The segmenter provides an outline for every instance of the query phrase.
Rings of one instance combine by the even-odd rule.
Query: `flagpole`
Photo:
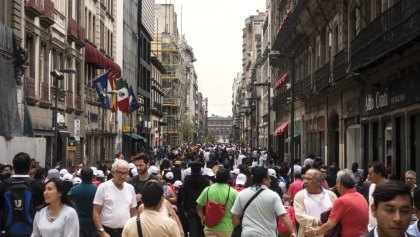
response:
[[[132,135],[131,137],[132,133],[132,113],[130,113],[129,126],[130,126],[129,139],[129,154],[131,160],[132,152]]]

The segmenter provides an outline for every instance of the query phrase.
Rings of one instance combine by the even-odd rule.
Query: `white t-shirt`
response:
[[[369,203],[369,218],[368,227],[368,231],[370,231],[374,228],[375,228],[377,224],[377,220],[376,219],[373,215],[371,209],[372,204],[373,206],[374,200],[374,199],[372,195],[376,187],[376,184],[372,183],[369,188],[369,199],[368,197]]]
[[[286,213],[286,211],[278,194],[269,189],[263,184],[262,188],[266,189],[259,194],[251,203],[246,210],[242,222],[243,229],[242,234],[243,237],[253,236],[276,237],[277,235],[277,217]],[[254,186],[241,191],[238,196],[231,210],[232,213],[239,216],[243,213],[243,209],[247,203],[257,191]]]
[[[134,208],[137,206],[136,195],[133,186],[125,182],[122,190],[118,189],[112,181],[112,179],[101,184],[98,188],[94,199],[93,204],[102,205],[102,210],[100,216],[102,224],[110,228],[123,228],[125,224],[130,217],[130,208]]]
[[[246,156],[242,154],[238,156],[237,163],[238,166],[242,164],[243,160],[243,158],[246,158]]]

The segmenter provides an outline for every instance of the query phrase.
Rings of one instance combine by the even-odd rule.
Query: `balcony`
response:
[[[78,26],[78,33],[76,42],[76,46],[80,47],[84,47],[85,45],[86,32],[85,28],[84,28],[80,26]]]
[[[359,32],[359,33],[351,42],[351,70],[356,72],[364,69],[379,61],[386,56],[399,49],[405,48],[403,47],[420,36],[420,1],[416,0],[401,0],[396,3]]]
[[[44,0],[43,14],[40,16],[40,20],[41,24],[43,24],[47,26],[50,26],[54,24],[55,23],[54,16],[55,9],[54,6],[54,2],[53,2],[50,0]]]
[[[315,88],[315,92],[318,93],[329,86],[330,84],[329,80],[330,78],[330,64],[329,62],[325,64],[314,73],[315,79],[315,84],[314,82]]]
[[[303,79],[302,92],[302,98],[307,98],[312,96],[313,94],[313,90],[311,80],[311,76],[307,76],[307,77]]]
[[[25,0],[25,10],[26,14],[31,16],[34,17],[40,16],[42,13],[42,7],[43,1],[41,0]]]
[[[333,61],[333,81],[336,82],[341,79],[345,77],[347,74],[347,62],[346,57],[347,59],[347,52],[344,50],[342,50],[334,56]]]
[[[78,116],[79,115],[83,112],[82,107],[82,102],[81,95],[77,95],[75,99],[75,112]]]
[[[295,89],[295,98],[296,100],[301,99],[304,97],[303,94],[303,79],[299,80],[298,80],[294,83]]]
[[[288,105],[290,101],[291,95],[291,91],[289,88],[289,90],[280,93],[275,97],[274,97],[273,101],[273,105],[272,106],[274,110],[281,109]]]
[[[79,28],[77,21],[71,18],[68,18],[68,39],[69,41],[73,41],[77,40],[78,34],[78,26]]]
[[[69,91],[67,91],[66,96],[66,111],[69,112],[69,113],[74,111],[73,97],[73,92]]]
[[[40,107],[48,108],[52,105],[50,101],[49,96],[50,92],[49,85],[47,82],[41,82],[40,87],[41,85],[41,94],[40,103]]]
[[[32,105],[36,103],[38,100],[38,99],[35,92],[35,78],[25,77],[25,89],[27,101],[27,103]]]
[[[163,106],[175,106],[179,107],[180,105],[179,99],[175,98],[163,98]]]

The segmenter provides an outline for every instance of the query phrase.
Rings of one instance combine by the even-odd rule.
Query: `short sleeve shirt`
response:
[[[342,237],[346,237],[363,236],[368,232],[367,228],[368,222],[368,214],[369,210],[368,205],[364,197],[353,189],[349,190],[341,196],[334,202],[329,218],[331,220],[335,223],[341,223],[342,227]]]
[[[243,229],[242,234],[243,237],[253,236],[276,237],[277,235],[277,217],[286,213],[285,209],[278,194],[269,189],[264,184],[263,186],[264,190],[255,198],[245,211],[242,222]],[[231,210],[232,213],[239,216],[243,214],[243,209],[247,203],[258,190],[254,187],[250,187],[240,192]]]
[[[218,203],[225,204],[228,194],[229,189],[229,196],[226,207],[224,216],[217,226],[211,227],[205,226],[205,231],[232,231],[233,229],[232,216],[230,211],[236,199],[238,194],[236,190],[230,187],[226,184],[215,183],[209,187],[205,188],[201,193],[197,200],[197,204],[198,204],[204,207],[206,204],[207,196],[207,192],[209,201],[212,201]]]
[[[130,209],[137,207],[136,196],[133,186],[127,183],[126,182],[121,190],[116,187],[112,180],[109,180],[99,186],[95,195],[94,199],[93,204],[100,205],[102,206],[102,211],[100,214],[102,224],[110,228],[123,228],[125,223],[130,217]]]

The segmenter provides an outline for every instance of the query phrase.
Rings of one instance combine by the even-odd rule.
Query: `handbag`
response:
[[[342,227],[340,223],[337,223],[333,228],[327,231],[324,235],[324,237],[341,237],[342,233]],[[331,210],[331,209],[328,210],[320,214],[320,219],[322,223],[326,223],[328,221]]]
[[[211,201],[208,200],[208,195],[210,187],[208,188],[206,202],[205,221],[205,225],[209,227],[213,227],[219,224],[219,223],[222,219],[225,213],[227,204],[229,197],[230,192],[230,188],[228,185],[228,193],[225,204],[218,203]]]
[[[243,210],[243,212],[241,216],[240,217],[240,223],[236,226],[235,227],[232,232],[231,237],[241,237],[242,229],[242,221],[245,211],[251,202],[265,189],[261,188],[246,204]]]

